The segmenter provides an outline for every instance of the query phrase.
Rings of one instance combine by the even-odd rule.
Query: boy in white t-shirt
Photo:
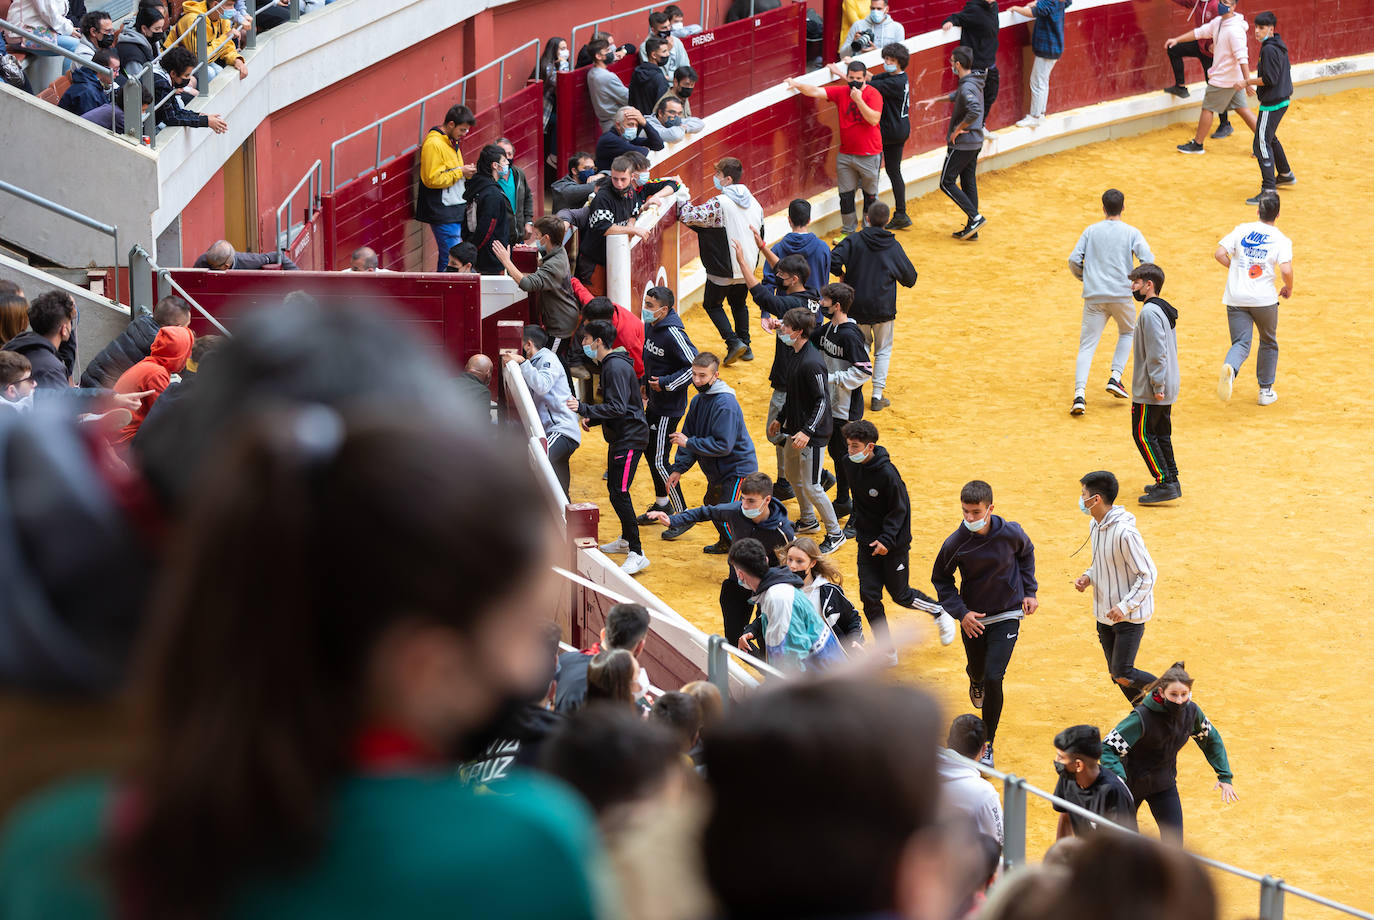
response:
[[[1280,211],[1279,197],[1274,191],[1265,191],[1258,197],[1258,221],[1240,224],[1220,241],[1213,257],[1229,270],[1223,300],[1226,306],[1231,342],[1218,382],[1218,396],[1224,402],[1230,399],[1236,374],[1249,353],[1254,326],[1259,328],[1260,347],[1257,359],[1258,404],[1265,407],[1278,400],[1274,388],[1278,356],[1277,336],[1278,298],[1289,298],[1293,287],[1292,242],[1273,225]],[[1281,287],[1276,284],[1279,276],[1283,279]]]

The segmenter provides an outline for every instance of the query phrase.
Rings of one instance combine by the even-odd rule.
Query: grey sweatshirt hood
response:
[[[722,190],[722,194],[739,206],[743,208],[749,207],[753,202],[753,196],[749,189],[741,183],[735,183],[728,186]]]
[[[730,387],[721,379],[716,379],[705,391],[701,391],[703,395],[734,395],[735,391]]]

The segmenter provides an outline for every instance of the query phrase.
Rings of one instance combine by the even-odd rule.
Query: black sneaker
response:
[[[988,220],[980,214],[970,220],[966,228],[955,235],[962,240],[967,240],[975,236],[977,232]]]
[[[694,525],[692,522],[685,522],[680,524],[666,528],[661,534],[661,539],[670,541],[675,540],[690,531]]]
[[[1144,487],[1143,491],[1148,494],[1160,488],[1162,484],[1158,483],[1153,483]],[[1181,483],[1176,480],[1172,483],[1177,489],[1181,497],[1182,494]]]
[[[1177,482],[1166,481],[1153,490],[1141,495],[1138,499],[1139,504],[1148,505],[1162,503],[1181,498],[1181,489]]]
[[[718,541],[717,543],[705,546],[702,550],[703,554],[718,555],[723,555],[728,554],[730,547],[730,543],[726,541]]]
[[[902,212],[898,212],[891,217],[885,228],[890,231],[903,230],[911,227],[913,224],[908,215]]]
[[[1229,137],[1235,132],[1229,121],[1220,125],[1215,132],[1210,135],[1212,139],[1221,139]]]
[[[1206,152],[1203,145],[1198,143],[1194,140],[1189,140],[1187,143],[1179,145],[1176,148],[1179,152],[1187,154],[1202,154]]]
[[[847,517],[852,514],[852,501],[834,501],[833,508],[836,515],[837,519]]]
[[[847,538],[842,531],[838,533],[828,535],[820,545],[819,549],[822,554],[830,554],[837,550],[842,545],[847,542]]]
[[[1126,399],[1130,399],[1130,394],[1119,377],[1111,377],[1106,386],[1106,391],[1117,398]]]
[[[846,538],[852,540],[857,539],[857,535],[855,525],[852,523],[846,523],[843,529],[843,532]]]
[[[808,519],[799,519],[792,522],[794,533],[798,534],[809,533],[813,533],[822,530],[822,526],[814,516]]]
[[[659,505],[655,503],[649,506],[644,513],[636,518],[636,523],[642,526],[652,526],[658,523],[648,517],[649,512],[659,511],[671,515],[672,511],[670,505]]]
[[[822,471],[821,480],[821,485],[824,491],[830,491],[836,484],[836,480],[834,474],[827,469]]]
[[[1246,204],[1252,206],[1258,205],[1261,197],[1266,191],[1262,189],[1260,192],[1246,199]]]
[[[1075,396],[1071,408],[1071,415],[1076,416],[1080,416],[1084,414],[1086,410],[1086,403],[1083,396]]]
[[[1292,185],[1296,184],[1296,177],[1291,171],[1287,173],[1277,175],[1275,181],[1278,186]]]
[[[969,687],[969,696],[972,706],[976,709],[982,709],[984,701],[984,687],[982,683],[974,682],[970,682]]]
[[[884,397],[873,396],[870,400],[870,411],[880,411],[891,406],[890,400]]]
[[[1190,90],[1185,86],[1180,84],[1176,84],[1165,88],[1163,91],[1179,98],[1187,98],[1190,94]]]
[[[726,356],[724,362],[727,366],[731,365],[740,359],[745,353],[749,351],[749,346],[740,340],[736,339],[726,343]]]
[[[746,345],[745,350],[740,357],[741,360],[748,362],[752,362],[755,358],[752,348]]]
[[[788,480],[784,478],[780,478],[774,484],[772,490],[772,497],[777,500],[782,501],[793,499],[795,495],[794,489]]]

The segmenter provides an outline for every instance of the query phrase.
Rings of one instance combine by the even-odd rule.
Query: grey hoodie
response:
[[[1152,297],[1140,308],[1133,344],[1133,365],[1132,402],[1153,405],[1172,405],[1177,399],[1180,388],[1180,373],[1175,328],[1178,311],[1160,297]],[[1156,398],[1155,394],[1162,390],[1164,398]]]
[[[984,112],[983,95],[986,73],[981,71],[973,71],[961,77],[955,90],[948,95],[952,103],[950,120],[947,132],[947,143],[955,149],[981,149],[984,139]],[[968,116],[972,118],[971,127],[954,137],[951,142],[949,136]]]

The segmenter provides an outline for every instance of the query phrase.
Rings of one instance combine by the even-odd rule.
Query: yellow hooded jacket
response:
[[[221,14],[219,19],[207,19],[206,23],[209,61],[231,67],[240,57],[237,47],[229,37],[234,24]],[[199,53],[196,44],[195,23],[196,17],[206,12],[207,0],[185,0],[182,7],[184,13],[167,36],[164,47],[169,48],[180,38],[183,32],[189,33],[182,46],[194,54]]]

